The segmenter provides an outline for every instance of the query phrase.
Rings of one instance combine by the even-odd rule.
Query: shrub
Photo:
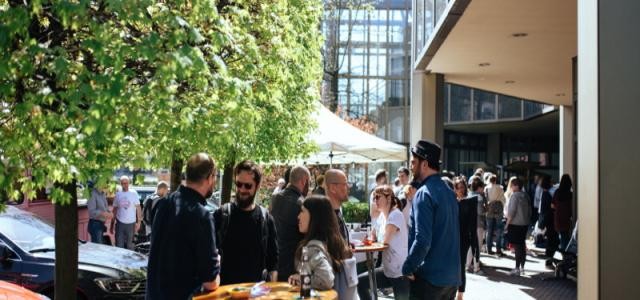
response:
[[[342,205],[342,209],[343,215],[345,222],[350,223],[365,223],[369,216],[369,208],[368,203],[348,202]]]

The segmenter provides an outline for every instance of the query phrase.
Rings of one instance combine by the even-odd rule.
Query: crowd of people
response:
[[[242,161],[234,168],[235,200],[220,207],[213,213],[205,209],[206,200],[212,194],[216,179],[215,161],[204,152],[191,156],[186,165],[185,182],[175,191],[169,194],[166,183],[158,186],[158,192],[148,202],[150,209],[145,211],[145,223],[152,224],[147,283],[147,299],[187,299],[200,292],[216,289],[219,285],[266,281],[285,281],[300,286],[300,267],[304,251],[306,267],[310,272],[310,287],[319,290],[335,289],[341,299],[370,299],[371,291],[366,273],[356,275],[354,244],[340,207],[348,200],[350,186],[346,174],[340,169],[330,169],[320,176],[321,185],[311,190],[311,174],[305,166],[295,166],[288,171],[287,180],[279,184],[267,208],[256,203],[256,195],[262,180],[262,171],[259,165],[249,160]],[[509,245],[515,254],[515,267],[510,274],[523,275],[526,259],[526,237],[532,233],[532,221],[546,237],[546,255],[552,257],[556,250],[567,245],[571,230],[571,179],[565,174],[555,190],[546,176],[540,177],[531,201],[521,178],[511,177],[505,190],[497,181],[497,175],[479,170],[468,179],[463,176],[454,177],[440,171],[440,145],[421,139],[411,150],[410,170],[405,167],[398,168],[395,184],[388,184],[388,173],[384,170],[376,171],[376,186],[370,194],[371,239],[389,246],[381,253],[375,274],[379,288],[392,288],[395,299],[463,299],[466,285],[466,272],[482,273],[480,252],[503,257]],[[102,235],[105,220],[114,216],[117,246],[130,247],[132,233],[140,226],[141,214],[139,203],[128,188],[128,177],[120,180],[124,190],[116,195],[113,212],[108,211],[103,191],[95,191],[90,202],[91,219],[89,227],[92,237]]]

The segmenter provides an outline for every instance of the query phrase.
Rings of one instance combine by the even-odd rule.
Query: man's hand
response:
[[[412,274],[408,274],[410,275],[405,275],[405,277],[411,281],[415,281],[415,276]]]
[[[105,211],[102,214],[102,218],[103,216],[104,220],[107,220],[113,217],[113,214],[111,212]]]
[[[299,286],[300,284],[300,275],[298,274],[292,274],[288,279],[288,283],[293,286]]]
[[[202,284],[203,289],[210,291],[212,291],[218,288],[220,283],[220,275],[216,276],[215,280],[210,282],[206,282]]]
[[[278,275],[277,271],[273,271],[271,272],[270,273],[270,282],[277,282],[277,273]]]
[[[140,222],[136,222],[134,228],[134,233],[139,231],[140,227]]]

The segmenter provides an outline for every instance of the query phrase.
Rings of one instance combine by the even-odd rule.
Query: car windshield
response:
[[[53,250],[55,246],[54,233],[54,228],[49,224],[33,215],[25,213],[7,213],[3,214],[0,214],[0,232],[25,251],[30,252],[36,252],[41,251],[44,249],[49,249]]]

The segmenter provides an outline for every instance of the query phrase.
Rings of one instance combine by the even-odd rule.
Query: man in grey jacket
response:
[[[91,196],[87,204],[89,215],[88,231],[91,237],[91,242],[101,244],[103,243],[103,235],[106,230],[105,222],[113,216],[109,209],[106,197],[106,190],[101,188],[94,187],[91,192]]]
[[[279,251],[278,268],[278,281],[286,281],[290,275],[296,273],[294,262],[294,254],[299,243],[303,238],[303,234],[300,233],[298,227],[298,217],[304,197],[308,194],[310,182],[310,172],[305,166],[294,166],[290,173],[289,185],[281,192],[273,196],[271,203],[271,213],[274,219],[277,233],[277,242]]]

